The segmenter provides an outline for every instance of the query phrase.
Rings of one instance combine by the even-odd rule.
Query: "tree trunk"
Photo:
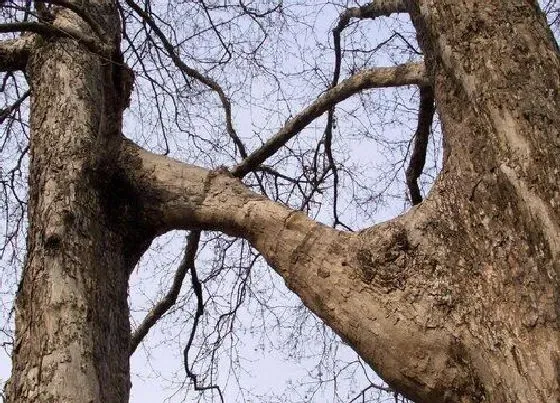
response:
[[[9,402],[126,402],[128,395],[128,316],[126,297],[128,273],[151,238],[170,229],[213,229],[249,239],[306,305],[344,338],[389,384],[418,402],[475,402],[560,401],[560,341],[558,307],[560,252],[560,115],[560,70],[557,46],[533,1],[523,0],[409,0],[408,5],[426,57],[426,69],[432,75],[438,112],[443,123],[445,154],[444,168],[427,200],[404,215],[356,234],[336,231],[249,191],[241,182],[224,172],[211,172],[150,153],[120,137],[121,113],[127,97],[118,65],[90,53],[70,39],[52,38],[33,51],[28,70],[33,90],[28,255],[17,305],[13,376],[8,388]],[[116,10],[96,8],[99,23],[116,37]]]
[[[392,386],[418,402],[476,402],[559,401],[560,335],[558,331],[558,280],[560,244],[559,138],[560,82],[557,48],[544,19],[533,3],[525,1],[440,0],[411,2],[409,6],[426,56],[427,70],[433,74],[438,111],[443,124],[445,147],[445,167],[426,201],[399,218],[356,234],[335,231],[253,193],[227,174],[209,172],[148,153],[129,143],[123,145],[120,162],[133,187],[143,190],[143,201],[158,231],[174,228],[198,228],[219,230],[249,239],[306,305],[354,347]]]
[[[122,111],[127,94],[120,90],[122,66],[93,54],[71,38],[47,38],[32,52],[27,67],[30,87],[32,91],[29,187],[27,257],[16,303],[16,338],[13,354],[13,373],[7,388],[7,402],[127,402],[129,393],[129,326],[127,298],[127,285],[129,272],[136,262],[142,242],[127,235],[131,233],[128,222],[130,210],[120,198],[126,189],[119,189],[108,174],[114,154],[109,144],[120,135]],[[92,15],[104,24],[107,32],[116,39],[118,32],[118,18],[114,6],[100,6],[90,10]],[[77,29],[86,30],[87,26],[69,11],[58,11],[55,23],[76,25]],[[112,44],[118,50],[118,41]]]

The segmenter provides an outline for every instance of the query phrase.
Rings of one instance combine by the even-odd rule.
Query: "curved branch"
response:
[[[287,122],[283,128],[258,149],[253,152],[239,164],[233,168],[231,172],[234,176],[242,177],[259,165],[276,152],[310,123],[334,105],[363,90],[375,88],[401,86],[413,84],[427,84],[423,63],[409,63],[394,67],[378,68],[364,70],[345,80],[316,99],[313,103]]]
[[[376,369],[389,385],[414,397],[442,396],[448,389],[440,389],[440,385],[457,385],[458,390],[468,390],[472,378],[466,362],[450,358],[449,353],[454,348],[455,338],[437,326],[427,327],[425,320],[438,321],[445,312],[432,309],[434,302],[433,291],[441,279],[432,278],[434,259],[427,251],[444,241],[430,223],[430,210],[436,203],[425,203],[394,220],[358,233],[342,232],[309,219],[304,213],[292,210],[251,191],[238,179],[227,173],[212,171],[179,162],[167,157],[151,153],[128,141],[122,141],[119,163],[127,181],[140,195],[147,227],[158,233],[173,229],[217,230],[249,241],[312,311],[320,317],[353,346],[360,356]],[[424,312],[418,322],[418,310]],[[427,365],[418,366],[419,360]]]
[[[421,195],[417,180],[422,173],[424,168],[430,131],[432,124],[435,110],[434,97],[434,91],[432,87],[423,86],[419,86],[420,96],[420,100],[417,127],[414,137],[414,142],[413,151],[406,172],[406,180],[410,195],[411,201],[413,205],[419,204],[423,199]]]
[[[174,304],[179,294],[185,277],[188,270],[193,268],[196,254],[200,239],[200,231],[191,231],[187,239],[187,243],[182,261],[176,271],[171,287],[165,296],[151,309],[142,322],[131,335],[129,355],[133,354],[148,332],[157,322]]]

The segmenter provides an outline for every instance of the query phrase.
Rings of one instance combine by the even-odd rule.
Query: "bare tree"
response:
[[[294,71],[278,62],[279,53],[268,46],[271,35],[278,39],[278,50],[295,25],[310,35],[318,33],[305,24],[294,25],[302,15],[318,13],[317,3],[196,2],[139,4],[132,0],[4,2],[0,66],[7,103],[0,115],[6,125],[3,153],[11,153],[9,169],[1,170],[8,238],[3,251],[19,249],[18,234],[27,213],[26,254],[16,298],[12,377],[5,389],[8,402],[69,401],[126,402],[130,391],[129,357],[152,327],[175,303],[188,273],[196,302],[183,358],[186,373],[196,390],[221,392],[211,377],[202,381],[193,370],[193,339],[205,310],[204,279],[197,274],[196,253],[205,230],[244,240],[243,264],[235,277],[239,280],[234,307],[217,325],[220,340],[229,332],[238,304],[243,301],[251,268],[262,256],[309,309],[346,341],[393,389],[416,401],[551,401],[560,399],[557,297],[560,246],[559,133],[560,73],[558,48],[545,17],[534,1],[379,0],[354,8],[332,2],[339,16],[332,24],[332,50],[319,45],[312,55],[304,45],[289,48],[304,67]],[[401,145],[405,156],[390,171],[402,172],[413,208],[395,219],[355,232],[340,207],[345,192],[359,184],[357,171],[340,159],[338,122],[352,116],[356,104],[370,113],[366,89],[417,86],[418,92],[417,122]],[[171,289],[131,333],[127,297],[129,275],[153,240],[160,235],[175,229],[191,231]],[[343,34],[368,20],[382,20],[391,14],[405,14],[411,18],[419,45],[404,30],[393,30],[372,49],[344,48]],[[443,168],[425,200],[417,180],[425,168],[435,109],[440,117],[443,137]],[[255,134],[245,132],[235,112],[259,104],[257,92],[264,101],[273,93],[287,116],[264,102],[268,127],[252,127]],[[378,48],[392,46],[397,40],[407,58],[384,68],[376,58]],[[329,205],[330,226],[315,220],[323,202]],[[135,126],[125,110],[156,117]],[[307,140],[302,132],[323,115],[319,130]],[[296,74],[308,84],[308,88],[286,86]],[[173,145],[180,134],[187,137],[188,150]],[[369,190],[361,206],[376,200],[376,192]],[[556,4],[546,4],[554,28]],[[28,164],[28,189],[19,182]],[[216,235],[224,251],[232,239]],[[240,89],[265,82],[255,93]],[[322,58],[331,62],[332,69],[318,68]],[[134,142],[122,134],[137,130]],[[138,97],[131,98],[135,77]],[[28,122],[24,106],[30,100]]]

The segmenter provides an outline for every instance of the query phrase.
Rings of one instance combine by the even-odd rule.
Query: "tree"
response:
[[[334,39],[353,17],[372,18],[393,13],[409,13],[424,55],[423,62],[362,70],[340,82],[339,61],[330,88],[251,153],[232,125],[231,100],[217,80],[189,66],[189,59],[166,37],[153,15],[130,0],[121,4],[108,0],[35,2],[35,10],[9,2],[25,19],[0,25],[0,32],[26,32],[20,36],[0,42],[0,70],[24,71],[31,97],[27,254],[16,302],[16,338],[13,350],[13,373],[7,389],[8,402],[69,401],[128,401],[130,332],[126,282],[132,269],[155,236],[174,229],[190,230],[191,261],[201,231],[217,231],[249,241],[302,301],[361,355],[392,387],[415,401],[553,401],[559,399],[558,281],[560,245],[559,132],[560,76],[558,47],[536,2],[522,0],[405,0],[378,1],[343,12]],[[329,174],[337,175],[330,150],[335,104],[365,89],[410,84],[420,86],[419,124],[407,177],[413,208],[395,219],[358,232],[330,228],[251,189],[239,179],[269,169],[264,163],[319,115],[328,114],[323,143]],[[232,167],[210,170],[150,152],[122,136],[124,110],[128,107],[133,77],[120,52],[121,16],[132,10],[188,83],[194,80],[216,93],[225,113],[226,131],[237,148],[239,162]],[[426,136],[432,119],[434,98],[443,129],[444,166],[427,198],[423,202],[416,182],[424,164]],[[245,15],[256,18],[264,16],[239,1]]]

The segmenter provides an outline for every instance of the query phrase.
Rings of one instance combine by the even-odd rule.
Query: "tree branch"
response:
[[[222,403],[224,402],[223,396],[220,387],[216,385],[203,386],[199,385],[196,374],[191,369],[189,362],[189,354],[200,319],[204,312],[204,305],[202,291],[202,285],[197,275],[195,266],[193,261],[190,272],[191,272],[191,282],[193,289],[193,291],[197,299],[197,305],[189,338],[183,352],[183,361],[185,372],[192,383],[195,391],[199,391],[216,390]]]
[[[406,5],[404,0],[380,0],[378,1],[374,1],[366,5],[358,7],[351,7],[345,10],[339,17],[339,21],[337,25],[333,30],[333,39],[335,51],[335,65],[331,87],[333,87],[337,84],[340,77],[340,69],[342,57],[341,44],[341,32],[349,25],[351,18],[368,19],[374,19],[381,16],[388,16],[394,13],[403,13],[407,11]]]
[[[30,90],[27,90],[21,97],[16,100],[13,104],[9,106],[4,109],[0,109],[0,125],[4,123],[5,119],[14,111],[18,109],[23,102],[28,98],[31,92]]]
[[[200,239],[200,231],[191,231],[187,239],[187,243],[182,261],[176,271],[171,287],[165,296],[151,309],[142,322],[131,335],[129,355],[133,354],[148,332],[167,311],[174,305],[179,294],[185,277],[188,270],[193,268],[196,254]]]
[[[7,71],[24,70],[26,66],[28,57],[36,38],[34,35],[24,35],[16,39],[0,41],[0,71],[5,72]]]
[[[74,39],[81,43],[89,50],[106,58],[110,59],[112,55],[112,48],[101,42],[95,38],[88,35],[85,35],[70,26],[61,27],[55,24],[40,22],[18,22],[12,23],[0,24],[0,33],[21,32],[30,32],[46,36],[62,36]]]
[[[427,84],[423,63],[408,63],[396,67],[376,68],[362,71],[345,80],[316,99],[313,103],[287,122],[280,131],[231,170],[234,176],[241,177],[262,163],[269,157],[275,153],[292,138],[310,123],[334,105],[363,90],[375,88],[401,86],[413,84]]]
[[[251,191],[238,179],[227,173],[212,171],[179,162],[167,157],[151,153],[127,140],[123,140],[118,163],[131,187],[138,190],[146,226],[157,234],[173,229],[215,230],[248,240],[284,279],[287,286],[295,292],[309,308],[352,345],[364,360],[374,367],[391,386],[412,396],[443,396],[447,389],[441,390],[440,385],[458,385],[462,388],[471,382],[470,373],[464,361],[450,359],[449,353],[455,346],[455,337],[438,326],[426,326],[427,321],[445,321],[446,311],[434,309],[434,291],[442,281],[433,270],[435,262],[432,251],[440,245],[444,251],[446,239],[433,224],[431,208],[438,203],[425,203],[392,221],[377,225],[359,233],[342,232],[309,219],[304,213],[292,210]],[[441,260],[442,264],[450,256],[442,255]],[[419,393],[418,385],[426,385]],[[427,365],[416,365],[420,361]]]
[[[419,86],[420,98],[417,127],[414,137],[414,142],[413,151],[406,172],[406,180],[410,195],[413,206],[423,201],[417,180],[423,171],[425,163],[428,142],[430,131],[432,124],[435,110],[434,97],[434,91],[432,86]]]
[[[177,54],[176,47],[171,44],[165,35],[147,12],[140,7],[132,0],[125,0],[126,4],[133,9],[133,11],[143,19],[154,32],[162,44],[168,55],[178,69],[188,76],[202,83],[213,91],[217,93],[225,113],[226,129],[230,137],[238,149],[241,158],[247,158],[247,153],[246,148],[234,129],[232,121],[231,102],[219,84],[213,79],[186,65],[183,61]]]

